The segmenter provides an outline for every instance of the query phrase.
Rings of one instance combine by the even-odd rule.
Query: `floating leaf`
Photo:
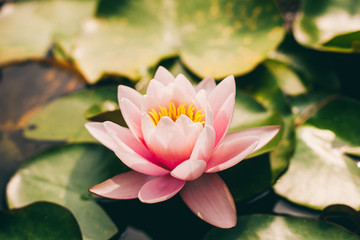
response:
[[[94,141],[94,138],[89,134],[84,125],[86,123],[85,114],[88,109],[95,104],[104,102],[105,101],[117,102],[117,87],[103,87],[101,88],[95,88],[82,91],[57,99],[46,106],[33,117],[28,123],[28,127],[25,131],[25,136],[32,139],[51,140],[74,142],[89,141]]]
[[[0,80],[0,108],[2,112],[0,115],[0,130],[8,132],[23,129],[31,118],[46,104],[57,97],[80,89],[84,87],[85,81],[77,74],[67,68],[57,65],[42,62],[26,62],[26,63],[10,65],[1,69]]]
[[[269,68],[268,62],[261,65],[254,71],[247,75],[243,77],[239,78],[239,87],[252,96],[261,104],[267,109],[281,113],[283,116],[287,116],[291,114],[291,110],[289,102],[280,86],[279,82],[283,82],[286,80],[284,75],[275,71],[277,70],[272,68],[272,64]]]
[[[235,201],[243,201],[251,199],[251,198],[264,192],[272,186],[272,181],[271,176],[272,176],[270,163],[269,159],[267,155],[260,155],[243,161],[236,165],[226,170],[219,173],[222,178],[226,183]]]
[[[209,75],[219,79],[231,74],[239,75],[250,71],[266,58],[267,54],[279,44],[283,37],[284,33],[279,12],[273,1],[267,0],[256,1],[252,0],[236,1],[215,0],[210,2],[205,0],[195,2],[187,1],[147,1],[143,0],[131,1],[113,1],[101,1],[98,8],[97,17],[86,22],[83,33],[74,44],[76,48],[70,53],[75,63],[91,83],[96,82],[104,73],[119,74],[132,79],[137,79],[146,74],[147,68],[154,66],[164,58],[179,56],[184,64],[195,73],[202,77]]]
[[[263,126],[268,125],[283,125],[283,120],[280,114],[270,111],[266,109],[253,98],[247,95],[240,91],[237,91],[236,96],[235,108],[232,121],[229,130],[230,132],[244,129]],[[251,156],[258,155],[271,150],[278,144],[281,138],[281,132],[277,136],[264,147],[252,155]]]
[[[284,94],[294,96],[308,92],[307,91],[307,90],[298,74],[293,70],[294,69],[289,68],[288,64],[284,62],[272,60],[270,59],[265,62],[265,65],[269,71],[273,74],[276,80],[278,85],[284,93]]]
[[[125,120],[124,120],[122,115],[120,109],[117,109],[113,111],[107,111],[103,112],[93,115],[87,115],[86,118],[90,121],[101,122],[110,121],[122,126],[127,126]],[[86,114],[91,114],[88,112],[86,112]],[[92,107],[90,110],[94,110]]]
[[[290,239],[305,240],[311,239],[322,240],[334,239],[339,240],[359,240],[359,237],[337,226],[325,222],[312,219],[279,216],[261,215],[254,215],[242,216],[238,218],[238,223],[233,229],[215,229],[211,231],[205,236],[204,240],[220,240],[224,239],[229,240],[234,240],[238,239],[247,240],[258,240],[269,239],[286,240]]]
[[[306,48],[298,44],[295,40],[292,35],[288,34],[277,50],[269,53],[269,60],[264,63],[270,72],[275,76],[279,86],[286,95],[294,96],[300,93],[309,93],[318,90],[322,91],[337,92],[340,90],[340,81],[337,70],[342,63],[346,63],[348,65],[349,61],[355,61],[357,60],[345,59],[344,55],[342,60],[338,54],[330,54],[327,52],[316,51],[312,49]],[[273,67],[273,63],[279,65]],[[296,86],[300,86],[299,90]]]
[[[82,21],[93,13],[95,6],[96,0],[88,0],[64,1],[60,0],[46,1],[35,1],[37,0],[27,1],[23,0],[15,3],[7,3],[1,8],[0,15],[0,31],[3,35],[0,39],[0,64],[14,61],[23,60],[29,58],[43,58],[55,40],[64,40],[73,37],[80,29],[80,25]]]
[[[21,150],[17,144],[11,138],[8,134],[1,131],[0,132],[0,168],[0,209],[7,205],[5,203],[4,201],[5,197],[4,198],[5,193],[6,183],[10,177],[11,173],[15,171],[21,163],[20,159],[23,159],[23,156]]]
[[[81,240],[82,238],[81,232],[74,216],[65,208],[53,203],[45,202],[36,202],[23,208],[10,210],[11,211],[0,211],[0,239],[10,239],[14,240],[31,239],[45,240],[54,239],[58,239]]]
[[[85,113],[85,118],[89,120],[90,121],[100,122],[111,121],[120,125],[125,126],[126,126],[126,123],[122,116],[121,112],[117,103],[110,101],[105,101],[104,103],[92,105]]]
[[[317,209],[322,209],[331,204],[346,204],[356,209],[360,209],[360,203],[358,200],[360,197],[360,170],[355,162],[347,156],[346,152],[360,152],[360,135],[359,128],[356,127],[360,121],[360,103],[353,100],[341,99],[336,101],[331,102],[321,109],[303,125],[296,129],[296,145],[294,154],[290,162],[291,163],[288,170],[279,180],[275,185],[275,189],[277,193],[296,203]]]
[[[95,116],[104,112],[108,112],[112,111],[119,110],[119,107],[117,103],[116,102],[108,101],[104,101],[103,103],[97,104],[92,105],[86,112],[85,115],[86,118],[91,118]]]
[[[270,154],[271,165],[273,182],[277,179],[282,172],[286,169],[291,155],[293,151],[294,141],[294,134],[293,118],[289,102],[284,93],[282,83],[288,80],[284,79],[289,75],[284,75],[276,69],[273,65],[269,65],[271,61],[267,60],[254,71],[243,77],[239,78],[239,87],[251,95],[269,111],[277,113],[281,115],[282,123],[282,127],[280,132],[273,141],[277,141],[275,147]],[[282,70],[286,69],[289,70],[287,66],[282,65]],[[276,64],[278,63],[272,62],[270,64]],[[299,82],[296,78],[295,82]]]
[[[323,50],[341,52],[360,52],[360,6],[357,0],[346,0],[340,1],[336,0],[318,1],[304,0],[302,10],[297,19],[295,20],[293,28],[294,35],[297,41],[305,46]]]
[[[298,126],[303,124],[307,121],[322,108],[331,102],[336,100],[340,98],[340,96],[336,94],[335,95],[331,95],[324,93],[313,93],[315,94],[311,94],[301,95],[291,99],[292,105],[292,109],[295,116],[296,117],[294,121],[295,126]]]
[[[92,199],[92,195],[88,192],[88,188],[113,176],[127,169],[113,153],[102,146],[95,144],[75,144],[60,147],[49,150],[32,158],[21,167],[12,178],[8,184],[7,189],[7,197],[9,208],[15,208],[20,207],[36,201],[48,201],[57,203],[70,209],[79,223],[84,239],[108,239],[115,234],[117,230],[115,226],[103,210]]]
[[[321,213],[320,218],[325,221],[334,223],[340,225],[344,227],[352,232],[359,233],[360,231],[360,213],[358,212],[354,209],[346,205],[337,204],[335,205],[331,205],[325,208]]]
[[[0,119],[0,208],[5,206],[5,189],[8,179],[25,160],[52,144],[56,143],[35,142],[24,138],[22,131],[32,117],[45,105],[56,97],[78,90],[84,87],[85,81],[77,74],[70,70],[59,65],[46,62],[32,62],[28,61],[20,64],[12,64],[0,69],[0,108],[1,110]]]
[[[355,127],[360,121],[360,102],[352,99],[343,98],[336,101],[331,102],[323,108],[308,121],[308,125],[309,124],[322,129],[328,129],[334,132],[338,138],[346,142],[347,145],[355,147],[356,146],[360,146],[360,128]]]
[[[289,161],[294,151],[295,137],[294,138],[295,133],[292,116],[284,119],[284,122],[282,130],[283,134],[280,141],[270,154],[271,165],[272,173],[272,183],[274,184],[275,182],[278,178],[286,169],[288,167]]]
[[[220,174],[227,184],[236,201],[243,201],[263,192],[271,186],[272,182],[272,166],[271,166],[267,155],[257,156],[259,155],[272,150],[277,147],[282,138],[283,130],[277,136],[264,147],[247,158],[250,158],[237,165],[220,173]],[[283,119],[280,114],[266,109],[253,98],[241,91],[237,91],[236,96],[235,109],[232,122],[230,127],[230,131],[235,131],[255,127],[270,125],[279,125],[284,126]]]

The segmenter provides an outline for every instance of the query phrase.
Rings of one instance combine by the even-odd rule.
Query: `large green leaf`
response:
[[[346,204],[356,209],[360,209],[360,203],[358,200],[360,197],[360,170],[355,161],[348,157],[347,153],[351,153],[356,155],[360,155],[360,129],[356,127],[360,121],[360,103],[353,100],[341,99],[336,101],[331,102],[321,109],[303,125],[297,128],[296,133],[296,145],[294,154],[290,162],[289,169],[279,180],[274,187],[277,193],[292,201],[302,205],[318,209],[322,209],[331,204]]]
[[[243,77],[239,78],[239,82],[240,88],[244,89],[249,94],[250,94],[269,111],[277,113],[281,116],[282,119],[281,130],[277,137],[272,141],[277,141],[275,147],[270,154],[272,174],[273,181],[275,181],[281,173],[285,170],[288,165],[288,162],[293,151],[294,139],[293,131],[294,133],[293,118],[289,102],[285,95],[286,90],[287,91],[295,94],[293,87],[285,87],[284,83],[289,80],[287,78],[291,71],[289,67],[273,61],[267,60],[254,71]],[[293,78],[292,82],[299,86],[301,82],[299,78]],[[304,86],[301,91],[306,91]],[[278,65],[282,66],[279,69]]]
[[[70,209],[79,223],[84,239],[107,239],[114,235],[117,231],[116,227],[102,209],[92,199],[92,195],[88,192],[88,188],[105,180],[127,169],[113,153],[102,146],[95,144],[75,144],[73,145],[67,145],[49,150],[32,158],[21,167],[11,179],[7,187],[7,197],[9,208],[15,208],[20,207],[36,201],[48,201],[57,203]]]
[[[29,120],[46,104],[55,98],[84,88],[85,82],[80,76],[67,68],[55,64],[40,62],[29,62],[11,65],[1,68],[0,81],[0,108],[2,113],[0,115],[0,130],[8,132],[19,130],[24,128]]]
[[[247,200],[263,192],[271,186],[272,182],[273,169],[269,161],[268,155],[259,155],[277,148],[282,139],[284,131],[281,131],[277,136],[264,147],[248,157],[250,159],[244,161],[237,165],[220,173],[220,174],[227,184],[232,194],[236,201],[240,201]],[[270,125],[281,125],[284,129],[284,124],[282,116],[278,112],[274,112],[265,108],[253,98],[243,92],[238,90],[236,96],[235,108],[232,122],[230,126],[230,131],[235,131],[255,127]]]
[[[101,88],[95,88],[82,91],[57,99],[46,106],[40,111],[29,121],[27,129],[25,131],[25,136],[32,139],[51,140],[75,142],[88,141],[93,141],[94,139],[88,132],[84,126],[86,122],[85,115],[89,108],[90,108],[96,104],[101,104],[106,101],[117,102],[117,87],[103,87]]]
[[[229,130],[230,132],[244,129],[263,126],[270,125],[283,125],[283,119],[279,113],[270,111],[266,109],[253,98],[250,96],[238,90],[236,94],[236,99],[234,112],[232,121]],[[271,142],[251,156],[258,155],[271,150],[278,144],[281,139],[282,133],[279,133]]]
[[[344,227],[348,230],[355,233],[359,233],[360,229],[360,213],[354,209],[346,205],[338,204],[334,205],[331,205],[327,207],[321,212],[320,219],[321,219],[328,222],[334,223],[340,225]]]
[[[0,110],[1,108],[0,120],[0,208],[5,207],[5,189],[8,179],[25,160],[47,147],[52,143],[36,142],[24,138],[22,130],[28,122],[42,107],[55,98],[83,88],[85,83],[81,77],[68,69],[51,63],[29,61],[21,64],[12,64],[0,69]]]
[[[3,240],[9,239],[14,240],[32,239],[43,240],[54,240],[58,239],[81,240],[82,238],[80,229],[73,215],[67,209],[55,204],[47,202],[37,202],[23,208],[10,210],[11,211],[0,211],[0,239]]]
[[[248,72],[265,59],[268,53],[278,45],[283,37],[284,33],[278,9],[272,0],[268,0],[224,1],[226,0],[200,1],[166,1],[160,0],[152,1],[140,0],[132,1],[126,0],[120,1],[110,0],[100,2],[97,13],[97,18],[88,21],[85,25],[84,31],[74,44],[75,48],[70,53],[75,63],[91,83],[95,82],[105,73],[124,75],[133,79],[137,79],[146,74],[147,68],[155,65],[163,58],[178,55],[186,66],[201,77],[209,75],[217,78],[221,78],[231,74],[239,75]]]
[[[286,95],[294,96],[318,90],[323,91],[336,92],[340,90],[340,83],[338,73],[336,70],[341,63],[351,61],[351,59],[344,60],[345,56],[341,60],[337,54],[330,54],[327,52],[316,51],[312,49],[306,48],[298,44],[295,40],[292,35],[288,34],[276,51],[271,52],[268,60],[264,63],[270,72],[275,76],[280,88],[281,88]]]
[[[92,106],[85,112],[85,116],[87,120],[98,122],[112,121],[113,122],[123,126],[126,126],[126,124],[125,120],[124,120],[120,110],[118,104],[113,102],[107,101],[106,101],[99,105],[96,105],[98,104]]]
[[[235,201],[245,201],[250,199],[264,192],[271,187],[272,183],[272,175],[270,163],[268,155],[261,155],[248,159],[244,160],[238,164],[226,170],[219,173],[222,178],[226,183]]]
[[[294,35],[297,41],[305,46],[323,50],[342,52],[360,52],[360,3],[356,0],[320,0],[316,1],[308,0],[304,0],[302,10],[295,22],[293,27]]]
[[[19,60],[23,60],[27,58],[39,58],[44,57],[47,51],[55,40],[64,40],[73,37],[80,29],[80,25],[82,21],[93,13],[95,6],[96,0],[78,0],[74,1],[58,0],[52,0],[42,1],[31,0],[27,1],[18,1],[15,3],[8,3],[3,6],[0,13],[0,31],[2,35],[0,39],[0,64]]]
[[[347,143],[347,145],[355,147],[356,146],[360,146],[360,128],[355,127],[360,121],[360,102],[352,99],[343,98],[335,101],[331,102],[323,108],[308,121],[308,125],[309,124],[322,129],[328,129],[334,132],[338,138]]]
[[[282,88],[280,83],[285,82],[287,75],[282,74],[282,71],[278,72],[279,68],[275,68],[275,62],[271,61],[267,61],[261,65],[254,71],[247,75],[243,77],[239,78],[239,87],[251,95],[261,104],[267,109],[281,113],[283,116],[287,116],[291,114],[290,106],[288,101]],[[306,92],[306,89],[301,90]]]
[[[287,61],[278,61],[269,59],[264,63],[267,69],[274,77],[278,86],[283,92],[283,93],[287,95],[294,96],[308,92],[307,91],[307,90],[303,83],[303,82],[298,74],[290,67],[289,66]]]
[[[215,229],[211,231],[205,236],[204,240],[235,240],[239,239],[246,240],[265,240],[269,239],[284,240],[294,239],[299,240],[306,240],[310,239],[323,240],[333,239],[340,240],[359,240],[359,237],[337,226],[325,222],[312,219],[290,217],[263,215],[249,215],[247,216],[242,216],[238,218],[238,223],[233,229]]]

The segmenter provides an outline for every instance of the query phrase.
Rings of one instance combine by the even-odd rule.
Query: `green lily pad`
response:
[[[229,132],[236,131],[249,128],[258,127],[268,125],[283,125],[283,120],[282,116],[278,113],[267,110],[252,97],[240,91],[237,91],[236,96],[235,108],[232,121],[230,125]],[[281,131],[276,137],[260,150],[250,156],[250,157],[258,155],[269,151],[276,147],[281,139],[282,133]]]
[[[325,221],[337,224],[342,226],[350,231],[355,233],[360,231],[360,213],[354,209],[346,205],[338,204],[336,205],[331,205],[327,207],[321,212],[320,219],[324,220]]]
[[[45,202],[37,202],[20,209],[14,209],[10,211],[0,211],[0,239],[4,240],[7,239],[17,240],[28,239],[48,240],[53,239],[58,239],[81,240],[82,238],[81,232],[76,220],[69,210],[53,203]]]
[[[294,70],[290,68],[286,62],[278,61],[269,59],[264,63],[267,68],[275,78],[279,87],[283,92],[283,93],[287,95],[294,96],[301,94],[303,94],[307,92],[307,90],[303,83],[303,82],[300,77]]]
[[[272,52],[265,64],[269,71],[275,76],[279,86],[286,95],[295,96],[319,90],[319,91],[338,92],[340,89],[340,82],[337,70],[339,65],[339,61],[343,62],[347,62],[350,60],[339,60],[339,56],[335,54],[330,54],[327,52],[316,51],[312,49],[306,48],[296,42],[292,35],[288,34],[277,50]]]
[[[119,108],[118,103],[110,101],[104,101],[103,103],[97,104],[92,105],[85,113],[85,117],[88,119],[98,115],[105,112],[109,112],[117,110],[119,110]]]
[[[53,64],[41,62],[30,61],[25,63],[11,65],[1,68],[0,85],[0,106],[2,113],[0,116],[0,131],[10,132],[23,129],[31,118],[46,104],[55,98],[84,88],[85,82],[81,77],[69,69]]]
[[[347,145],[355,147],[356,146],[360,146],[360,129],[354,126],[360,122],[360,102],[352,99],[343,98],[331,102],[320,110],[319,112],[309,119],[308,124],[309,124],[322,129],[328,129],[334,132],[336,136],[347,143]]]
[[[310,94],[306,94],[297,96],[291,99],[292,110],[295,118],[294,122],[295,126],[298,126],[303,124],[316,114],[319,110],[325,106],[333,101],[338,100],[341,96],[337,94],[317,93],[312,93]]]
[[[360,121],[360,103],[356,101],[347,99],[339,99],[328,104],[311,117],[306,123],[296,129],[296,145],[294,154],[290,162],[289,170],[278,180],[274,187],[277,193],[293,202],[317,209],[322,209],[331,204],[345,204],[359,210],[360,204],[358,200],[360,197],[360,170],[355,161],[348,157],[347,153],[360,153],[360,133],[358,128],[356,127]]]
[[[113,1],[101,1],[98,6],[97,17],[88,21],[85,25],[83,33],[74,43],[74,49],[69,53],[80,70],[87,78],[89,82],[93,83],[106,73],[122,75],[135,80],[146,74],[147,68],[152,67],[165,58],[179,56],[184,64],[195,73],[202,77],[209,75],[219,79],[231,74],[239,75],[250,71],[257,65],[264,60],[269,52],[277,47],[284,35],[284,31],[279,12],[273,1],[267,0],[256,1],[252,0],[242,1],[208,1],[204,0],[195,2],[187,1],[176,1],[164,2],[159,0],[155,1]]]
[[[112,111],[99,112],[98,114],[92,115],[91,116],[89,111],[85,113],[90,115],[87,115],[86,114],[86,118],[90,121],[101,122],[110,121],[122,126],[127,126],[127,125],[121,113],[120,109],[116,108],[118,109],[116,109]],[[91,110],[92,112],[96,106],[89,108],[90,112]]]
[[[110,101],[104,101],[103,103],[97,104],[92,105],[85,113],[85,118],[90,121],[100,122],[111,121],[118,124],[123,126],[127,126],[125,120],[124,120],[118,105],[118,103]]]
[[[270,151],[274,151],[282,140],[284,131],[282,129],[277,136],[265,146],[253,154],[247,157],[249,159],[243,161],[235,166],[220,173],[221,176],[227,184],[233,196],[236,201],[242,201],[247,200],[261,193],[270,188],[272,184],[273,167],[270,163],[268,155],[260,155]],[[268,125],[281,125],[283,129],[284,127],[283,117],[277,112],[271,111],[265,108],[253,98],[243,92],[238,90],[236,96],[235,109],[232,122],[229,131],[235,131],[254,127],[258,127]]]
[[[70,209],[79,223],[84,239],[108,239],[117,232],[117,228],[101,207],[92,200],[92,195],[88,192],[88,188],[113,176],[127,169],[115,155],[109,150],[97,144],[73,144],[51,149],[36,156],[28,161],[17,171],[8,184],[7,189],[7,200],[10,208],[17,208],[36,201],[50,201],[61,205]]]
[[[360,31],[355,31],[357,32],[354,32],[338,35],[329,41],[324,44],[324,46],[330,49],[336,49],[336,48],[340,49],[344,49],[345,52],[348,49],[352,49],[353,52],[360,52]]]
[[[74,37],[76,33],[80,31],[81,22],[92,14],[95,8],[96,0],[86,0],[66,1],[62,0],[42,1],[26,1],[25,0],[12,3],[7,3],[1,8],[0,15],[0,31],[3,35],[0,39],[0,64],[32,58],[43,58],[55,40],[63,40]]]
[[[94,138],[89,134],[84,125],[87,122],[85,118],[86,111],[92,106],[106,101],[117,102],[117,87],[102,87],[100,88],[89,89],[65,96],[54,101],[47,105],[40,111],[28,122],[28,126],[24,133],[26,137],[34,139],[43,140],[65,141],[72,142],[84,142],[94,141]]]
[[[261,65],[254,71],[247,75],[243,77],[239,78],[239,87],[252,96],[261,104],[267,109],[281,113],[281,115],[286,116],[291,115],[291,110],[289,102],[285,95],[280,83],[285,81],[287,76],[280,73],[275,68],[275,62],[266,61],[265,63]]]
[[[269,189],[272,185],[272,175],[270,163],[268,155],[260,155],[250,159],[244,160],[238,164],[226,170],[219,173],[221,177],[226,183],[235,201],[245,201],[250,199],[264,192]]]
[[[340,52],[360,52],[360,27],[359,23],[360,19],[360,6],[357,0],[346,0],[340,1],[336,0],[318,1],[304,0],[302,10],[298,17],[295,21],[293,27],[294,36],[299,43],[309,47],[321,50]]]
[[[204,240],[222,240],[220,239],[233,240],[239,239],[246,240],[262,240],[267,239],[288,240],[290,239],[305,240],[311,239],[322,240],[334,239],[339,240],[359,240],[360,238],[354,234],[348,232],[342,228],[325,222],[312,219],[279,216],[263,215],[253,214],[255,215],[242,216],[238,218],[238,223],[233,229],[215,229],[211,231],[205,236]]]
[[[282,130],[282,135],[281,139],[277,145],[270,154],[271,167],[272,173],[272,183],[274,184],[281,174],[283,174],[288,166],[289,162],[294,150],[295,140],[294,134],[295,135],[294,124],[292,116],[284,118],[284,122]]]
[[[277,141],[270,154],[273,183],[286,168],[287,168],[290,157],[293,151],[294,141],[294,130],[293,117],[288,99],[285,95],[285,91],[294,91],[284,86],[284,82],[287,81],[288,74],[284,74],[283,74],[285,70],[289,74],[290,70],[286,65],[281,64],[281,68],[277,68],[279,63],[267,60],[254,71],[244,77],[240,77],[238,81],[241,89],[242,89],[252,96],[269,111],[279,114],[282,119],[281,130],[277,137],[272,141]],[[298,77],[293,82],[301,83]],[[302,89],[306,92],[306,88]]]

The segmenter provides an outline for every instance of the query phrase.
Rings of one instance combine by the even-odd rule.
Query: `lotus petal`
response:
[[[89,189],[90,192],[103,197],[114,199],[132,199],[137,198],[139,192],[141,188],[146,182],[152,178],[148,175],[142,174],[135,171],[130,171],[128,172],[119,174],[105,181],[90,188]]]
[[[235,226],[237,218],[235,204],[230,192],[223,180],[216,174],[205,174],[194,181],[187,182],[184,188],[181,190],[180,195],[186,204],[198,217],[215,226],[222,228],[230,228]]]
[[[139,200],[145,203],[154,203],[164,201],[172,197],[182,189],[186,181],[181,180],[174,178],[170,175],[164,175],[166,176],[157,177],[145,183],[140,190],[138,194],[138,196]]]

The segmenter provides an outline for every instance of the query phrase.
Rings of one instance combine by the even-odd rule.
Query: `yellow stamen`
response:
[[[200,110],[202,109],[198,110],[195,114],[193,121],[195,122],[199,122],[204,118],[205,114],[202,114],[202,110]]]
[[[192,121],[196,123],[197,122],[201,123],[203,126],[205,123],[205,114],[203,114],[201,109],[197,111],[195,107],[192,103],[188,106],[187,107],[185,103],[180,105],[176,107],[175,103],[171,101],[169,101],[168,108],[158,105],[158,107],[159,111],[157,111],[153,108],[152,107],[148,113],[155,126],[157,125],[161,117],[163,117],[167,116],[173,120],[175,122],[181,115],[185,115],[189,117]]]
[[[189,104],[191,105],[189,106],[187,112],[187,116],[192,120],[194,120],[193,116],[193,112],[195,108],[194,106],[193,108],[193,104]]]
[[[155,110],[155,109],[152,108],[149,112],[149,115],[152,117],[153,121],[154,123],[154,121],[157,122],[159,121],[159,116]]]

